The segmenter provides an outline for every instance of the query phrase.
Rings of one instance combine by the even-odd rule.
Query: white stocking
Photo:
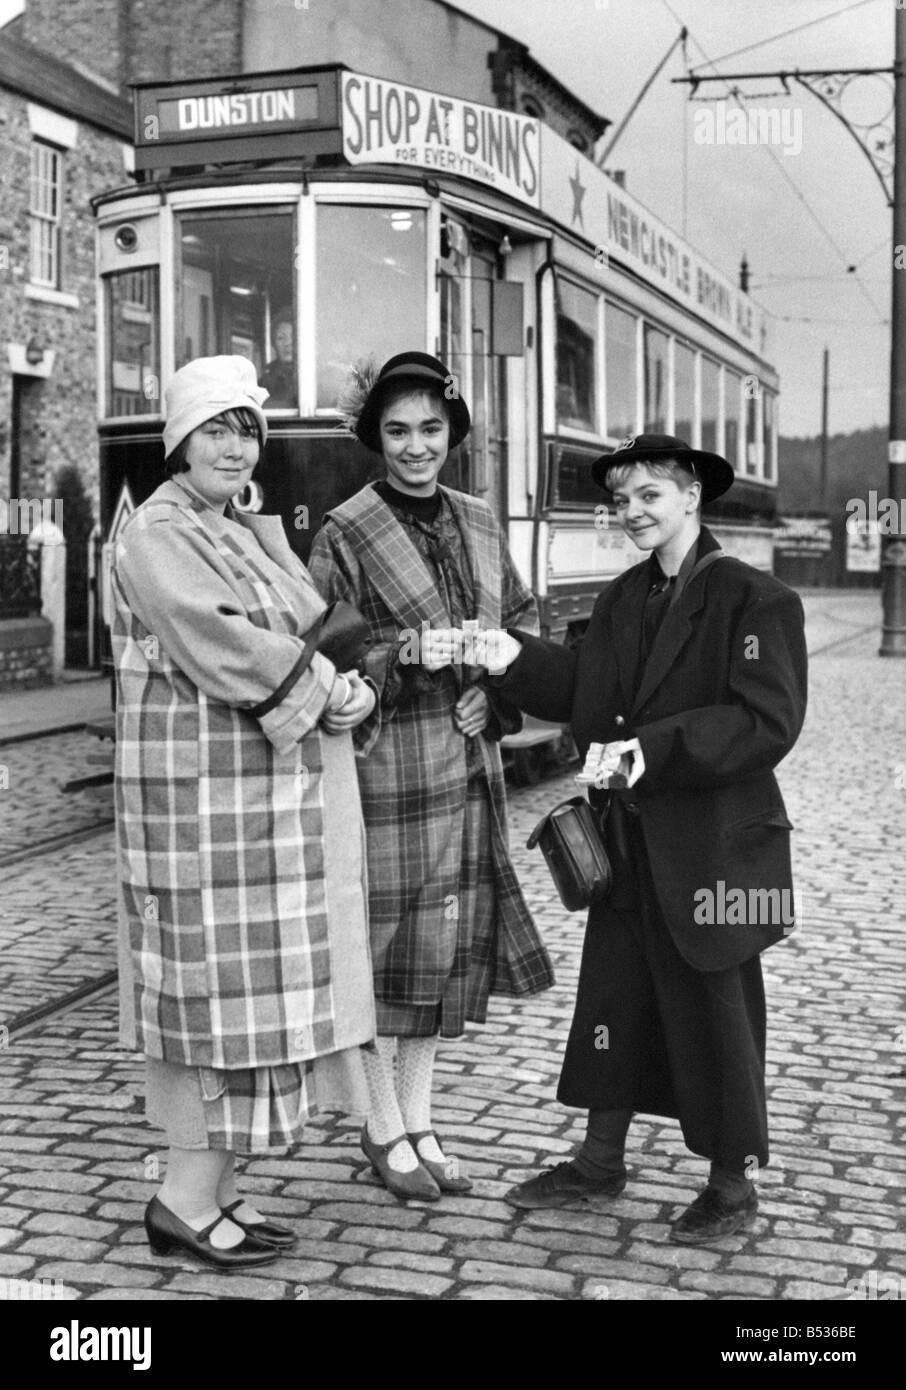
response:
[[[399,1039],[399,1095],[406,1131],[411,1134],[431,1129],[431,1098],[434,1064],[438,1038],[432,1037],[407,1037]],[[438,1163],[445,1163],[445,1158],[436,1140],[431,1136],[418,1142],[419,1157]]]
[[[394,1086],[394,1057],[396,1037],[378,1036],[374,1050],[363,1048],[361,1053],[369,1095],[370,1108],[367,1120],[368,1137],[376,1144],[386,1144],[407,1132]],[[390,1167],[399,1172],[412,1172],[418,1165],[418,1160],[410,1143],[398,1144],[390,1153],[387,1160]]]

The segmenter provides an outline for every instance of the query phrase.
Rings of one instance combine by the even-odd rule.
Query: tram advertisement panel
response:
[[[548,127],[543,128],[541,145],[542,193],[544,211],[562,226],[569,228],[594,244],[599,264],[606,264],[608,257],[635,270],[644,280],[661,287],[667,294],[746,348],[763,355],[766,344],[765,315],[752,300],[645,207]]]
[[[343,154],[350,163],[410,164],[479,181],[534,207],[540,206],[540,122],[534,118],[392,82],[345,72],[342,81]]]

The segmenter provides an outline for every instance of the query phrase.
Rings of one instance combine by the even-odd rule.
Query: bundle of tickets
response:
[[[479,633],[480,625],[478,620],[463,620],[462,625],[462,660],[465,665],[476,665],[476,643]]]
[[[624,788],[629,784],[625,769],[626,759],[615,753],[612,748],[600,743],[591,743],[588,749],[584,766],[575,779],[579,784],[593,786],[598,790]]]

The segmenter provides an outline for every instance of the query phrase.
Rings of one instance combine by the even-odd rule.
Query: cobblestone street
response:
[[[511,837],[518,871],[555,961],[557,987],[527,1002],[494,999],[487,1027],[441,1047],[435,1089],[435,1123],[476,1182],[471,1195],[402,1206],[369,1174],[353,1119],[324,1119],[292,1156],[251,1161],[244,1168],[244,1188],[259,1195],[261,1209],[298,1229],[298,1249],[259,1275],[222,1277],[188,1261],[152,1255],[140,1219],[160,1176],[162,1136],[143,1121],[141,1058],[118,1047],[113,990],[11,1036],[0,1054],[0,1277],[56,1280],[71,1299],[273,1299],[809,1300],[846,1297],[854,1287],[906,1289],[904,1158],[906,1022],[903,958],[904,915],[899,880],[906,834],[906,754],[902,662],[878,660],[879,610],[876,593],[808,596],[811,693],[806,730],[778,774],[791,819],[802,922],[789,939],[765,953],[772,1161],[761,1176],[759,1220],[747,1232],[695,1250],[668,1244],[668,1222],[700,1189],[707,1165],[687,1152],[674,1122],[638,1116],[630,1131],[629,1182],[623,1196],[596,1209],[517,1214],[501,1200],[510,1184],[569,1154],[582,1132],[582,1116],[553,1100],[574,992],[585,918],[561,910],[540,853],[525,850],[526,836],[544,809],[574,791],[573,772],[511,793]],[[115,875],[112,834],[108,827],[91,839],[9,865],[0,888],[0,1025],[113,969]],[[66,734],[0,748],[0,762],[9,766],[9,791],[0,791],[4,853],[111,815],[109,787],[60,798],[58,782],[83,771],[87,738]]]

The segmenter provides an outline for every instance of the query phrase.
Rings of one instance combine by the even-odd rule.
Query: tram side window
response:
[[[645,431],[658,434],[667,434],[667,425],[669,364],[667,334],[647,324],[644,328]]]
[[[105,294],[107,351],[106,382],[106,415],[112,417],[161,413],[160,372],[159,272],[156,266],[116,273],[106,277]]]
[[[720,369],[717,363],[710,359],[703,357],[701,363],[701,449],[711,452],[719,452],[720,381]]]
[[[316,317],[317,409],[335,410],[352,364],[373,354],[379,364],[395,354],[425,345],[427,320],[426,241],[426,215],[424,210],[396,207],[319,204],[317,211],[317,294]]]
[[[742,406],[741,377],[728,369],[725,374],[725,430],[724,455],[734,469],[739,470],[740,443],[742,436]]]
[[[674,348],[674,387],[675,397],[674,424],[673,435],[689,443],[694,443],[695,356],[694,352],[687,346],[677,341]]]
[[[606,308],[606,399],[607,409],[606,434],[612,438],[622,438],[635,433],[637,428],[637,318],[609,302]]]
[[[296,409],[298,404],[293,278],[294,213],[290,210],[269,209],[184,215],[179,220],[179,251],[176,284],[176,368],[197,357],[222,354],[246,356],[254,363],[260,384],[271,393],[264,409]]]
[[[562,278],[557,280],[557,416],[559,424],[597,433],[599,429],[596,384],[597,296]]]
[[[773,393],[765,391],[763,395],[764,406],[763,427],[763,443],[764,477],[768,480],[776,480],[777,474],[776,466],[775,439],[776,398]]]
[[[756,476],[759,471],[759,452],[760,411],[761,405],[760,388],[756,378],[748,377],[745,382],[745,471],[748,476]]]

